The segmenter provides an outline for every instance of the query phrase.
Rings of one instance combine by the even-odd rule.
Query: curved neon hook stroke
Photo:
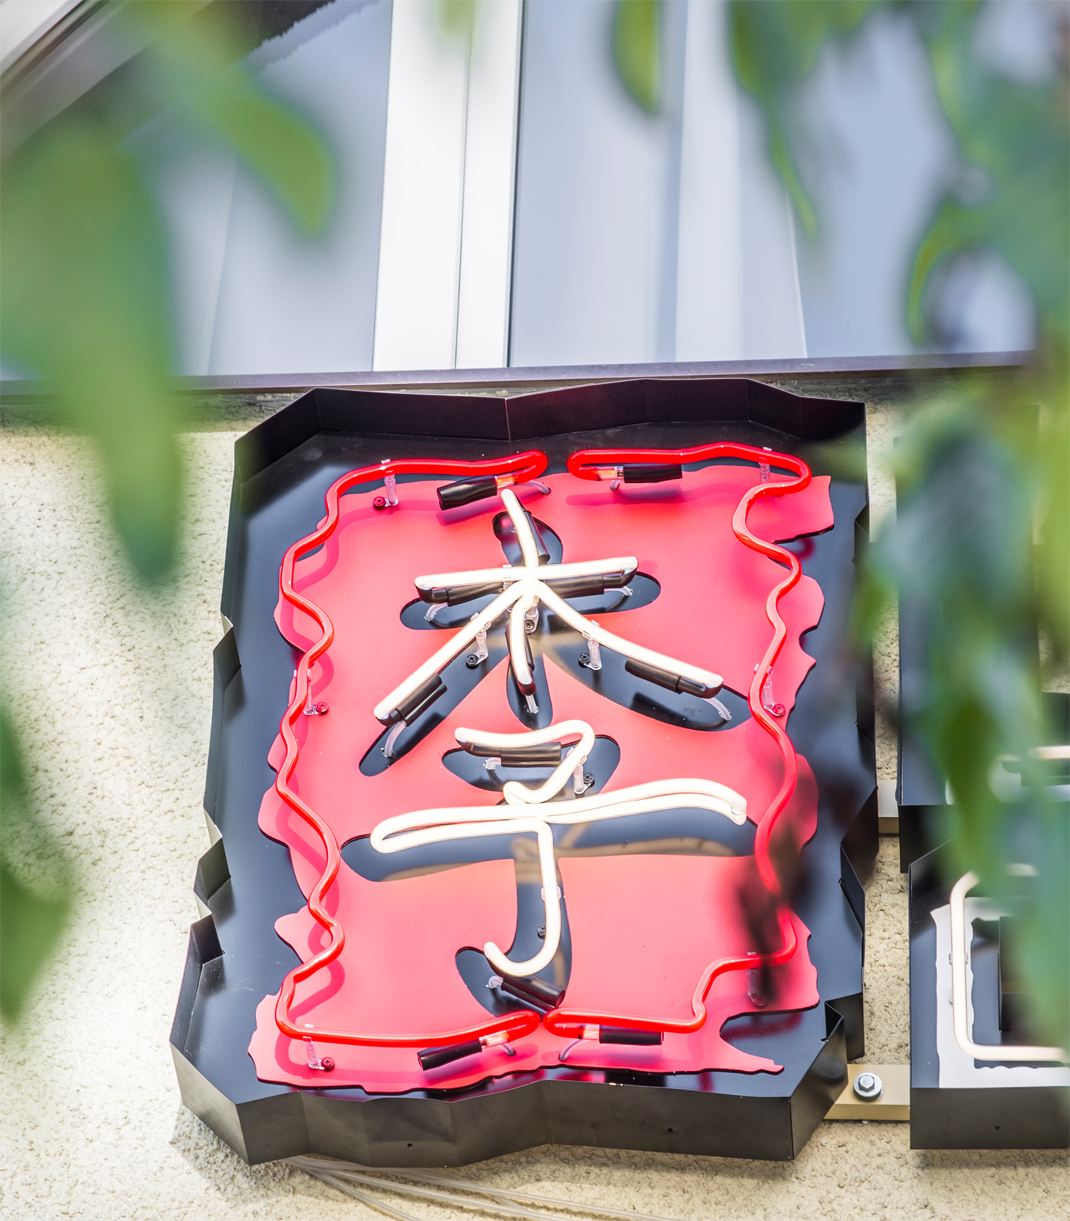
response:
[[[426,809],[386,818],[371,831],[370,844],[378,852],[389,853],[448,840],[488,835],[530,832],[537,835],[545,919],[544,944],[539,953],[521,963],[510,959],[492,940],[484,943],[483,953],[499,975],[520,978],[536,974],[552,961],[557,952],[562,928],[561,897],[556,880],[556,862],[550,825],[570,825],[686,807],[711,809],[741,825],[746,819],[746,801],[739,793],[715,781],[690,779],[656,781],[553,804],[549,801],[561,791],[575,767],[582,766],[596,738],[590,724],[580,720],[570,720],[538,730],[513,733],[487,733],[458,727],[454,735],[458,742],[501,748],[541,745],[578,734],[580,741],[572,747],[547,781],[533,789],[511,780],[505,787],[506,805]]]

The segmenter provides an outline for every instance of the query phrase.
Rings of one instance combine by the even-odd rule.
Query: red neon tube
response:
[[[727,972],[786,963],[796,952],[797,939],[783,891],[771,859],[770,842],[777,821],[795,791],[798,771],[796,753],[788,735],[762,703],[761,692],[786,639],[786,626],[778,610],[779,601],[800,580],[801,568],[798,558],[788,550],[758,538],[748,529],[747,516],[753,503],[762,497],[787,495],[804,489],[811,481],[811,472],[807,465],[793,456],[728,441],[678,450],[653,449],[583,450],[568,457],[568,472],[582,479],[595,480],[605,477],[605,468],[631,463],[686,464],[726,457],[787,468],[797,473],[795,480],[757,484],[745,492],[734,512],[731,526],[737,538],[746,546],[787,567],[788,575],[767,595],[766,614],[774,634],[752,679],[747,698],[752,717],[775,739],[785,768],[781,785],[758,826],[755,837],[755,857],[760,878],[776,904],[782,948],[767,954],[718,959],[706,967],[692,995],[692,1020],[658,1019],[563,1008],[548,1013],[542,1021],[552,1033],[569,1038],[584,1037],[584,1027],[608,1026],[686,1034],[698,1031],[706,1021],[705,999],[714,980]]]
[[[333,623],[322,608],[293,590],[294,562],[327,540],[338,525],[340,496],[353,487],[391,475],[412,474],[462,476],[506,476],[511,484],[537,478],[547,467],[547,458],[541,451],[528,451],[505,458],[474,461],[435,459],[402,459],[353,470],[339,478],[326,492],[326,519],[313,533],[293,544],[284,556],[280,571],[280,590],[282,598],[314,619],[321,631],[321,637],[299,660],[293,697],[279,727],[287,750],[274,784],[279,797],[314,829],[324,844],[326,864],[309,897],[307,907],[314,918],[332,937],[329,946],[289,972],[282,982],[274,1016],[279,1030],[292,1039],[307,1039],[311,1032],[295,1025],[288,1015],[297,985],[337,958],[345,943],[344,929],[324,907],[324,897],[337,876],[341,861],[338,843],[330,827],[288,785],[298,761],[299,747],[292,727],[303,714],[307,699],[310,668],[334,641]],[[385,1035],[315,1029],[316,1042],[420,1048],[467,1042],[483,1038],[502,1043],[524,1036],[539,1025],[539,1014],[518,1011],[466,1029],[437,1034]]]

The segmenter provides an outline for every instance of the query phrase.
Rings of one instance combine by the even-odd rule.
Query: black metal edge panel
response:
[[[238,1107],[220,1090],[204,1077],[172,1041],[171,1051],[183,1105],[194,1114],[222,1140],[249,1164],[254,1161],[245,1143]]]
[[[616,1082],[576,1082],[566,1073],[526,1084],[518,1082],[488,1083],[459,1097],[441,1098],[433,1111],[451,1116],[449,1131],[431,1118],[431,1113],[421,1114],[434,1099],[428,1092],[401,1098],[370,1097],[359,1091],[299,1091],[252,1082],[237,1091],[246,1098],[236,1104],[242,1127],[241,1138],[229,1141],[247,1160],[254,1162],[297,1153],[310,1147],[382,1165],[408,1162],[413,1165],[447,1161],[455,1165],[553,1139],[562,1140],[569,1126],[558,1102],[563,1090],[572,1095],[580,1084],[588,1101],[598,1099],[591,1114],[597,1123],[607,1108],[607,1087],[623,1088]],[[653,1084],[638,1086],[628,1085],[635,1106],[642,1097],[656,1100],[648,1104],[655,1112],[669,1096],[680,1113],[699,1108],[703,1134],[691,1150],[725,1156],[790,1157],[795,1147],[787,1110],[780,1128],[770,1117],[784,1109],[794,1090],[756,1096],[745,1089],[739,1093],[731,1092],[733,1074],[718,1074],[719,1082],[711,1095],[684,1083],[676,1085]],[[324,412],[314,395],[308,395],[284,410],[305,419],[292,419],[284,430],[241,452],[239,441],[235,473],[235,495],[232,501],[231,538],[228,542],[228,569],[238,549],[229,545],[240,532],[240,524],[252,503],[266,494],[270,501],[292,477],[296,468],[292,460],[281,464],[267,485],[256,479],[258,473],[287,455],[282,446],[288,439],[302,446],[318,433],[348,436],[345,413]],[[240,674],[235,634],[229,633],[231,641],[217,659],[216,702],[213,718],[213,742],[226,732],[224,715],[217,715],[221,704],[239,705],[248,698],[237,682],[232,700],[228,688]],[[860,805],[846,812],[848,854],[859,868],[871,857],[876,844],[876,818],[870,801],[859,796]],[[225,922],[234,902],[233,889],[225,875],[225,851],[219,861],[205,861],[200,888],[213,911],[218,907]],[[843,984],[851,977],[847,995],[838,997],[849,1027],[853,1009],[861,1016],[861,962],[856,971],[845,971],[834,961],[832,974]],[[738,402],[737,387],[730,387],[736,399],[729,413],[714,409],[711,399],[724,399],[707,384],[695,387],[703,401],[701,410],[695,409],[696,420],[715,423],[726,414],[737,420]],[[627,1147],[662,1148],[662,1143],[646,1144],[650,1129],[649,1116],[620,1128],[617,1142]],[[202,1105],[210,1108],[204,1116],[228,1141],[234,1125],[220,1121],[203,1089],[189,1089],[192,1108],[200,1113]],[[738,1131],[752,1111],[765,1116],[760,1126],[772,1139],[771,1145],[758,1139],[741,1146]],[[833,404],[844,429],[857,432],[864,421],[862,404]],[[385,403],[380,404],[391,413],[376,420],[397,431],[398,395],[368,395]],[[803,685],[803,703],[810,702],[812,711],[823,706],[811,683]],[[839,808],[824,832],[844,840],[843,820],[835,833],[832,826],[846,814]],[[428,396],[437,400],[429,408],[457,407],[456,397]],[[810,749],[802,739],[813,738],[815,728],[805,729],[805,715],[800,732],[800,750]],[[251,479],[262,484],[250,499],[243,496],[243,486]],[[839,945],[832,960],[843,960],[855,951]],[[553,392],[557,404],[578,392],[574,389]],[[513,1129],[496,1117],[500,1115],[518,1116],[519,1122]],[[850,513],[861,519],[865,512],[863,487],[861,510],[856,502]],[[837,519],[845,522],[844,506],[851,503],[850,497],[837,506]],[[682,1151],[683,1134],[663,1133],[677,1139],[671,1147]],[[872,771],[864,749],[858,750],[863,769]],[[859,829],[873,822],[872,835],[863,834],[856,844]],[[184,1056],[188,1068],[199,1079],[202,1073]],[[796,397],[774,390],[771,395],[790,401]],[[293,1100],[304,1101],[299,1121]],[[219,787],[219,763],[214,768],[216,775],[211,788]],[[212,989],[199,986],[201,997],[210,996]],[[714,1113],[725,1116],[722,1123],[714,1124]],[[843,566],[842,544],[838,545],[839,565]],[[218,963],[220,980],[225,977],[224,964]],[[611,389],[619,397],[624,389],[619,385]],[[418,429],[411,433],[393,435],[423,436]],[[236,574],[244,582],[248,576],[243,572]],[[745,430],[752,421],[740,420]],[[610,1107],[622,1096],[615,1093]],[[448,451],[452,443],[446,441],[442,447]],[[665,416],[677,415],[666,407]],[[823,978],[829,964],[819,970]],[[409,1135],[403,1141],[397,1133]],[[591,443],[608,443],[600,439]]]
[[[549,1143],[768,1160],[790,1160],[796,1157],[841,1091],[848,1075],[844,1017],[826,1005],[828,1035],[819,1053],[789,1097],[760,1097],[673,1089],[656,1078],[645,1084],[642,1074],[628,1074],[629,1080],[606,1083],[559,1079],[446,1099],[380,1096],[357,1105],[328,1091],[291,1091],[235,1106],[192,1065],[177,1046],[173,1050],[184,1103],[251,1165],[310,1151],[371,1166],[461,1165]]]
[[[912,1088],[910,1094],[910,1148],[921,1150],[975,1149],[1063,1149],[1070,1146],[1070,1090],[1050,1087],[986,1089]]]
[[[509,440],[508,412],[505,400],[496,396],[465,394],[365,391],[324,388],[318,391],[321,426],[324,431],[350,433],[382,433],[417,436],[430,435],[492,440]]]
[[[549,1130],[552,1143],[605,1148],[624,1148],[759,1160],[788,1161],[792,1156],[790,1097],[769,1098],[726,1093],[699,1093],[627,1082],[602,1084],[578,1081],[556,1081],[546,1090]],[[599,1097],[606,1090],[613,1092],[611,1100]]]
[[[896,799],[900,816],[900,868],[904,873],[911,863],[935,848],[940,811],[945,807],[945,782],[926,748],[906,727],[909,717],[921,707],[926,695],[928,679],[928,632],[925,612],[922,607],[906,599],[899,599],[899,708],[897,735],[897,774]]]
[[[240,668],[235,633],[229,629],[213,650],[213,698],[206,778],[203,806],[208,816],[214,820],[221,758],[224,701],[222,695]],[[236,536],[236,530],[230,534]]]
[[[936,1029],[938,1005],[948,1005],[948,997],[937,995],[936,952],[936,929],[930,913],[949,902],[948,888],[941,879],[936,852],[930,852],[912,863],[908,871],[911,1092],[910,1113],[910,1144],[912,1149],[1041,1149],[1070,1147],[1070,1088],[1049,1086],[956,1088],[940,1087]]]
[[[322,426],[319,409],[320,391],[311,389],[248,431],[235,442],[235,482],[244,482],[321,430]]]
[[[746,382],[734,379],[720,381],[692,380],[665,382],[654,379],[596,383],[564,389],[555,389],[516,396],[507,402],[511,439],[515,440],[558,433],[620,427],[634,424],[672,420],[683,422],[705,421],[746,422]]]
[[[224,841],[221,837],[198,861],[194,885],[194,894],[205,906],[209,906],[212,899],[223,885],[230,880],[230,872],[227,860]]]
[[[170,1034],[170,1043],[180,1050],[184,1051],[203,964],[222,953],[214,925],[214,919],[210,914],[190,925],[188,946],[180,992]]]
[[[686,379],[668,380],[649,378],[626,382],[607,382],[521,395],[507,400],[510,436],[514,440],[565,431],[620,426],[634,423],[668,421],[747,421],[790,433],[804,441],[830,440],[864,421],[864,405],[856,402],[805,398],[771,386],[743,379]]]
[[[946,892],[942,887],[934,856],[930,853],[913,862],[908,869],[908,930],[911,1088],[937,1088],[939,1079],[939,1065],[936,1040],[936,931],[930,916],[932,909],[946,901]]]
[[[793,1093],[790,1102],[792,1158],[797,1156],[841,1093],[848,1080],[847,1061],[854,1058],[848,1045],[845,1016],[831,1002],[825,1002],[825,1008],[828,1033],[824,1046]]]

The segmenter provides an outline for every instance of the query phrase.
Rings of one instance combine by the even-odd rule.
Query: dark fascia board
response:
[[[511,389],[515,394],[530,389],[632,379],[753,378],[769,380],[825,379],[839,377],[849,380],[878,377],[906,380],[917,375],[958,374],[979,370],[1011,372],[1028,367],[1036,355],[1030,351],[802,359],[510,367],[503,368],[268,374],[175,378],[172,383],[178,392],[188,394],[296,393],[319,388],[382,390],[422,390],[433,392]],[[43,381],[8,379],[0,382],[0,397],[30,397],[48,394]]]
[[[864,406],[858,402],[808,398],[754,380],[694,378],[672,380],[649,378],[628,381],[558,386],[540,392],[498,396],[432,393],[395,395],[379,390],[328,388],[312,389],[250,430],[234,445],[237,482],[248,479],[320,431],[394,435],[431,435],[518,442],[528,438],[653,421],[748,421],[787,430],[804,441],[826,441],[862,423]]]

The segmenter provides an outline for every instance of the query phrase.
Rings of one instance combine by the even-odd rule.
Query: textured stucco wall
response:
[[[91,449],[84,441],[12,419],[0,430],[6,695],[15,703],[39,803],[79,866],[77,916],[18,1031],[4,1033],[0,1215],[6,1218],[178,1219],[371,1217],[371,1210],[286,1167],[248,1168],[181,1105],[167,1041],[195,905],[190,887],[197,858],[209,846],[201,807],[211,700],[211,651],[221,632],[218,612],[234,438],[276,402],[247,405],[184,439],[189,472],[182,564],[172,589],[148,601],[131,583],[111,533]],[[793,1165],[546,1147],[465,1170],[471,1176],[593,1203],[684,1218],[778,1221],[782,1218],[990,1221],[1065,1218],[1070,1211],[1066,1161],[1059,1153],[911,1153],[904,1124],[825,1123]],[[866,1039],[870,1061],[904,1062],[908,1059],[906,905],[895,840],[886,838],[868,890]],[[871,454],[885,447],[896,426],[895,395],[869,389]],[[877,677],[887,695],[894,693],[894,622],[887,625]],[[874,470],[870,486],[875,507],[893,504],[889,481]],[[894,775],[894,744],[886,727],[881,736],[880,772]],[[403,1204],[416,1217],[445,1217],[439,1207]]]

